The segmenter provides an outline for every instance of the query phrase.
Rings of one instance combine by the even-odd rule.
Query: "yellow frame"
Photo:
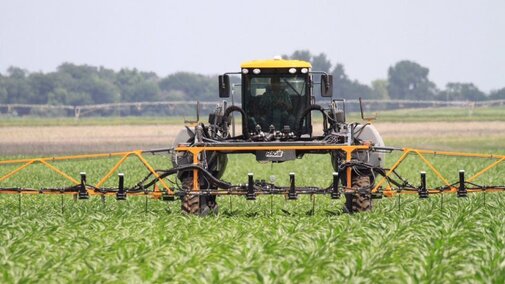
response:
[[[20,172],[31,165],[39,163],[50,169],[71,182],[75,185],[77,185],[81,183],[68,174],[52,165],[50,162],[59,161],[82,160],[87,159],[94,159],[116,157],[122,157],[100,180],[94,187],[99,187],[109,180],[113,173],[117,171],[122,164],[131,156],[134,156],[138,158],[148,170],[148,171],[154,175],[170,196],[174,194],[173,190],[169,187],[163,179],[162,180],[153,168],[143,156],[144,151],[140,150],[134,150],[136,151],[124,152],[120,152],[101,154],[93,154],[75,155],[55,157],[50,157],[30,159],[5,160],[0,162],[0,166],[5,165],[22,164],[22,165],[10,172],[0,177],[0,183]],[[161,196],[162,192],[160,190],[155,188],[153,195],[156,196]],[[97,194],[94,191],[88,190],[89,195]],[[2,193],[17,193],[17,191],[9,192],[5,191]]]
[[[276,146],[272,145],[272,146],[202,146],[195,147],[185,146],[176,147],[176,151],[185,151],[193,154],[193,164],[196,165],[200,164],[199,154],[205,151],[230,152],[228,151],[237,152],[283,150],[340,150],[346,152],[346,161],[349,162],[354,151],[371,149],[370,147],[365,145],[349,146],[335,145],[313,146]],[[193,169],[193,191],[199,191],[198,180],[198,169]],[[352,183],[351,178],[351,170],[349,167],[346,172],[347,178],[347,187],[350,188]]]
[[[457,152],[443,151],[425,150],[409,148],[403,148],[400,150],[404,153],[401,156],[393,165],[383,178],[376,184],[372,190],[373,193],[376,193],[382,185],[393,172],[397,168],[398,168],[403,161],[412,153],[420,157],[421,161],[428,166],[443,183],[450,188],[450,192],[456,192],[458,188],[451,186],[446,177],[443,176],[436,168],[424,155],[437,155],[453,157],[482,158],[497,159],[494,162],[484,167],[466,181],[471,182],[486,172],[495,167],[502,162],[505,161],[505,155],[482,154],[474,153]],[[387,187],[384,191],[385,196],[391,196],[396,193],[391,188]],[[439,193],[439,191],[431,189],[433,190],[429,190],[430,193]]]
[[[39,163],[67,179],[77,186],[80,182],[67,173],[59,169],[49,162],[117,157],[122,157],[100,180],[95,186],[99,187],[109,180],[110,178],[129,157],[133,156],[138,158],[150,173],[152,173],[169,195],[173,195],[174,191],[159,176],[153,168],[143,156],[145,152],[141,150],[136,151],[99,154],[92,154],[26,159],[8,160],[0,161],[0,165],[6,165],[21,164],[20,166],[8,173],[0,177],[0,183],[11,177],[32,165]],[[449,192],[453,192],[457,191],[457,187],[451,186],[447,178],[443,176],[433,164],[429,160],[425,155],[437,155],[457,157],[482,158],[494,159],[495,161],[484,167],[474,175],[467,179],[468,182],[472,182],[477,178],[496,166],[505,161],[505,155],[480,154],[472,153],[441,151],[425,150],[409,148],[404,148],[400,149],[403,153],[400,157],[386,173],[386,176],[377,182],[371,192],[377,193],[387,179],[401,164],[410,154],[414,154],[420,157],[421,161],[428,166],[443,183],[450,188]],[[307,146],[267,146],[180,146],[175,149],[176,152],[190,152],[193,156],[193,165],[200,165],[200,154],[205,151],[230,152],[239,153],[237,152],[280,150],[319,150],[323,151],[338,150],[345,152],[347,162],[351,160],[353,152],[363,150],[369,150],[370,146],[362,145],[345,146],[339,145]],[[193,169],[193,191],[199,191],[198,178],[198,169]],[[349,167],[346,172],[347,178],[347,188],[351,188],[351,170]],[[384,191],[385,196],[392,196],[396,192],[387,186]],[[156,187],[152,194],[155,198],[161,196],[162,192]],[[87,190],[90,195],[101,194],[91,190]],[[430,188],[429,193],[438,193],[439,191]],[[4,191],[1,193],[19,193],[16,191],[8,192]]]

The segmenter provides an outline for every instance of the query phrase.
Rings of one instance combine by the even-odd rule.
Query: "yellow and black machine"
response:
[[[325,194],[335,199],[345,196],[344,211],[351,213],[370,210],[373,198],[392,195],[399,192],[419,194],[420,199],[434,193],[453,192],[462,197],[473,191],[504,191],[505,186],[477,186],[473,181],[505,160],[505,156],[432,151],[403,148],[386,147],[379,133],[371,123],[351,123],[346,121],[345,100],[332,98],[333,78],[324,72],[313,71],[309,62],[276,58],[271,60],[257,60],[243,63],[239,72],[230,72],[219,76],[219,98],[229,98],[232,91],[230,75],[241,76],[241,106],[228,104],[224,100],[209,116],[208,123],[196,122],[182,129],[176,137],[171,151],[173,168],[166,170],[154,170],[142,156],[143,151],[107,154],[123,157],[96,185],[87,184],[85,175],[78,181],[49,163],[56,158],[10,161],[0,161],[0,165],[20,163],[20,167],[0,178],[0,193],[42,193],[73,194],[83,200],[94,194],[108,195],[115,194],[117,199],[125,199],[127,195],[147,194],[168,199],[180,197],[182,211],[190,214],[205,215],[218,213],[218,197],[222,195],[242,195],[249,200],[255,200],[258,195],[283,195],[288,199],[297,199],[299,194]],[[234,185],[221,179],[226,168],[228,156],[234,154],[253,154],[259,162],[279,163],[302,158],[307,154],[330,154],[333,171],[331,186],[324,188],[297,184],[295,173],[289,173],[289,184],[281,186],[271,182],[255,180],[253,173],[248,174],[247,183]],[[52,189],[2,188],[1,182],[33,163],[41,163],[70,180],[74,185],[68,188]],[[480,171],[466,179],[462,170],[456,182],[450,183],[425,156],[434,154],[439,155],[491,159],[491,163],[485,164]],[[129,155],[138,157],[151,174],[130,189],[125,187],[120,175],[118,188],[102,188],[103,184]],[[409,155],[417,155],[442,183],[438,188],[428,188],[426,184],[426,174],[421,172],[421,186],[413,186],[395,171]],[[384,155],[393,151],[403,151],[401,157],[389,168],[385,168]],[[322,115],[322,133],[316,133],[313,128],[312,115],[314,111]],[[232,129],[232,114],[241,114],[241,133],[237,136]],[[181,182],[168,184],[165,179],[175,174]],[[96,154],[70,157],[74,159],[94,158]],[[316,102],[316,90],[322,97],[321,103]]]
[[[275,59],[253,61],[242,63],[240,72],[227,73],[219,77],[219,96],[227,99],[230,95],[230,75],[241,75],[241,107],[221,105],[209,117],[209,125],[199,124],[193,129],[182,130],[174,145],[176,153],[173,157],[173,163],[175,167],[187,166],[190,170],[178,173],[185,190],[181,208],[188,213],[206,214],[217,210],[216,196],[223,194],[241,194],[253,201],[259,194],[284,194],[290,199],[296,199],[298,194],[331,193],[334,198],[340,197],[341,188],[337,185],[341,182],[345,186],[346,208],[349,212],[368,210],[371,205],[371,185],[373,181],[372,168],[382,166],[383,153],[375,152],[370,155],[369,150],[372,145],[384,146],[382,139],[373,126],[368,126],[346,123],[344,100],[327,100],[329,107],[325,108],[315,103],[314,86],[319,83],[322,97],[332,98],[332,76],[323,72],[315,72],[311,70],[311,64],[304,61]],[[300,186],[296,184],[295,174],[290,172],[290,185],[284,187],[262,181],[255,181],[251,172],[246,185],[234,186],[219,180],[225,170],[227,162],[227,155],[245,153],[256,155],[256,161],[278,163],[301,158],[306,154],[331,154],[334,171],[334,186],[323,189],[311,186]],[[230,115],[235,112],[241,115],[241,135],[233,136],[230,130]],[[312,112],[321,112],[323,119],[323,133],[313,134]],[[313,82],[314,75],[318,75],[320,82]],[[360,139],[360,134],[369,139]]]
[[[283,194],[289,199],[296,199],[299,194],[327,194],[333,198],[339,198],[343,194],[346,199],[344,211],[351,213],[370,210],[373,197],[392,196],[395,192],[418,193],[421,198],[426,198],[431,193],[454,191],[461,197],[465,197],[468,191],[483,190],[504,190],[503,186],[478,186],[470,182],[505,160],[504,156],[428,151],[404,148],[386,147],[381,136],[374,126],[369,123],[346,123],[345,102],[341,99],[332,99],[333,81],[331,75],[311,70],[311,64],[304,61],[277,59],[261,60],[242,63],[240,72],[227,73],[219,77],[219,96],[227,99],[230,95],[230,75],[241,75],[241,107],[221,105],[209,117],[209,125],[199,124],[193,129],[182,130],[174,143],[173,165],[177,168],[186,167],[184,171],[179,171],[178,176],[183,185],[182,209],[189,213],[206,214],[217,211],[216,197],[220,195],[237,194],[253,200],[259,195]],[[290,173],[290,184],[285,186],[255,180],[251,172],[245,185],[232,185],[220,180],[227,165],[227,155],[245,153],[254,154],[257,161],[278,163],[301,158],[306,154],[329,154],[334,172],[331,186],[324,188],[297,185],[294,173]],[[458,182],[452,184],[425,158],[425,154],[487,158],[491,158],[493,162],[466,181],[461,171]],[[395,170],[410,155],[418,155],[443,183],[441,187],[429,190],[426,185],[426,173],[421,173],[421,186],[415,187],[402,178]],[[235,112],[241,114],[242,134],[235,136],[230,133],[230,115]],[[385,168],[384,155],[392,150],[405,152],[389,170]],[[314,134],[311,113],[318,112],[322,114],[322,133]],[[318,85],[326,107],[316,103],[314,91]],[[382,176],[380,181],[375,179]]]

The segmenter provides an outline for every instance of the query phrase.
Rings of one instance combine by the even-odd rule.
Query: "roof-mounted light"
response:
[[[242,70],[243,75],[244,74],[248,74],[249,72],[249,70],[245,68],[243,69]]]
[[[301,73],[305,74],[308,73],[308,68],[302,68],[301,71]]]
[[[261,73],[261,70],[257,68],[255,68],[254,70],[253,68],[253,73],[256,74],[256,75]]]
[[[297,70],[296,68],[290,68],[289,71],[290,74],[295,74]]]

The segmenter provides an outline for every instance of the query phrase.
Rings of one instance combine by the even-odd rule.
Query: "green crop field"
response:
[[[505,192],[493,193],[470,193],[468,198],[457,198],[454,194],[434,195],[423,201],[412,195],[374,200],[372,212],[349,215],[340,213],[344,200],[332,200],[327,196],[302,196],[295,202],[280,197],[263,196],[252,202],[238,197],[219,197],[220,215],[205,218],[181,215],[179,202],[166,202],[143,197],[128,197],[127,201],[116,201],[112,196],[102,200],[98,195],[86,201],[74,201],[71,196],[23,195],[0,195],[0,283],[102,282],[123,283],[153,282],[214,283],[287,283],[291,282],[332,283],[397,283],[414,282],[431,283],[464,282],[505,283]],[[295,171],[299,184],[329,186],[332,171],[328,157],[315,155],[291,162],[273,165],[256,163],[253,156],[231,156],[224,179],[237,183],[246,183],[247,172],[254,172],[256,179],[267,179],[276,176],[276,183],[287,185],[289,171]],[[489,137],[433,137],[430,142],[445,149],[504,154],[503,136]],[[35,165],[0,183],[1,187],[23,185],[37,188],[70,185],[65,180],[40,165]],[[457,180],[458,170],[463,169],[470,175],[491,163],[493,159],[448,158],[426,155],[451,182]],[[107,159],[76,162],[53,162],[55,166],[70,173],[76,179],[82,170],[87,173],[89,183],[95,184],[119,159]],[[419,171],[427,170],[429,186],[442,185],[420,160],[412,156],[406,160],[400,171],[412,184],[419,185]],[[138,160],[131,158],[119,169],[125,173],[127,186],[133,185],[147,174]],[[505,162],[475,181],[481,184],[505,185]],[[147,160],[156,168],[163,169],[170,167],[169,156],[147,156]],[[423,143],[412,138],[387,139],[387,145],[408,145],[414,147]],[[0,166],[0,177],[12,170],[15,166]],[[399,156],[399,152],[386,157],[389,167]],[[114,177],[104,186],[117,186]]]
[[[0,278],[3,283],[25,282],[179,282],[188,283],[215,282],[219,283],[280,282],[372,282],[385,283],[425,282],[429,283],[468,282],[503,283],[505,279],[505,211],[505,195],[489,193],[471,196],[463,200],[450,196],[445,196],[442,205],[439,197],[422,200],[403,197],[400,210],[397,199],[383,200],[375,204],[372,212],[354,215],[335,215],[324,210],[336,206],[326,198],[317,201],[315,216],[306,216],[303,212],[312,206],[307,197],[288,205],[284,200],[274,200],[274,211],[284,205],[293,210],[300,210],[299,214],[288,216],[277,213],[270,215],[269,200],[260,200],[252,204],[242,200],[235,200],[233,215],[225,208],[219,217],[204,218],[183,216],[177,213],[177,204],[148,201],[146,212],[144,198],[130,198],[126,203],[107,200],[104,205],[98,198],[79,203],[65,198],[63,214],[60,197],[23,196],[20,214],[17,195],[0,198],[2,212],[0,238]]]

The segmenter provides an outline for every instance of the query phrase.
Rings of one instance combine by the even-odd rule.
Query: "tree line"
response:
[[[334,96],[347,99],[355,99],[359,97],[370,99],[420,100],[461,101],[475,101],[505,99],[505,87],[498,90],[494,90],[487,94],[482,91],[472,83],[468,82],[453,82],[447,83],[444,89],[439,89],[434,82],[429,80],[429,69],[415,62],[407,60],[400,61],[388,68],[388,78],[373,80],[370,85],[360,83],[358,80],[351,80],[345,71],[344,65],[339,63],[333,66],[331,62],[324,53],[317,55],[312,55],[309,50],[294,51],[291,55],[282,56],[287,59],[298,59],[311,62],[313,66],[313,70],[323,71],[333,75],[334,81]]]
[[[178,72],[161,78],[156,73],[124,68],[118,71],[101,67],[63,63],[53,72],[32,72],[16,67],[8,68],[6,74],[0,74],[0,104],[25,104],[78,105],[113,103],[121,102],[190,100],[211,101],[218,101],[217,75],[211,76],[187,72]],[[307,50],[298,50],[289,55],[283,55],[284,58],[304,60],[311,62],[314,70],[326,72],[334,76],[334,97],[350,99],[362,98],[371,99],[439,100],[443,101],[466,100],[477,101],[482,100],[505,99],[505,87],[486,94],[472,83],[450,82],[441,90],[429,78],[429,69],[413,61],[405,60],[396,63],[388,69],[388,78],[374,80],[369,86],[349,78],[343,65],[339,63],[333,65],[324,53],[314,54]],[[238,78],[234,78],[234,82],[238,83]]]

